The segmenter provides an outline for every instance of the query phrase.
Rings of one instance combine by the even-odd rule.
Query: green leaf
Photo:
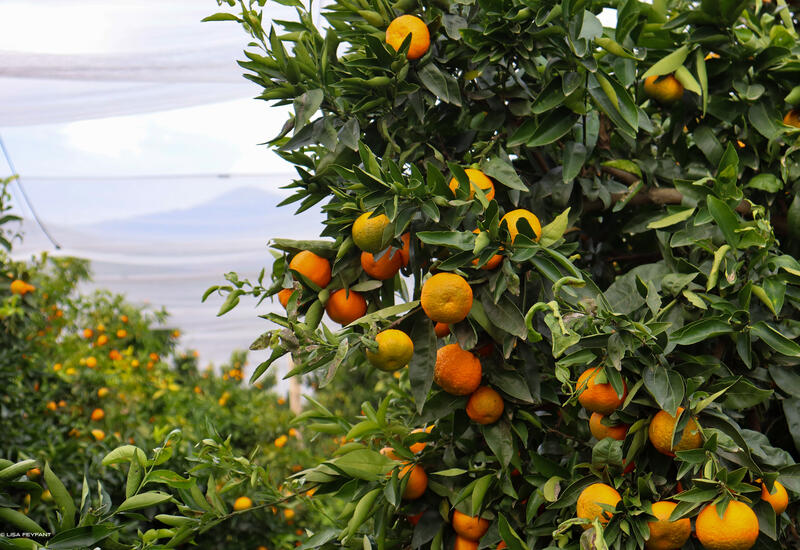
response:
[[[641,76],[642,80],[652,76],[656,76],[668,74],[675,72],[678,68],[682,66],[689,53],[688,47],[684,45],[666,56],[657,62]]]
[[[294,100],[293,104],[295,112],[295,122],[294,131],[295,135],[308,123],[310,119],[319,109],[324,98],[323,90],[319,89],[315,89],[305,92]]]
[[[706,200],[709,211],[725,237],[726,240],[732,247],[737,248],[740,241],[740,237],[736,230],[740,228],[739,219],[732,209],[723,201],[713,196],[709,195]]]
[[[501,419],[493,424],[486,426],[481,426],[481,430],[488,445],[503,467],[507,467],[513,457],[514,448],[511,429],[505,420]]]
[[[562,238],[568,226],[568,221],[570,208],[568,208],[560,213],[553,221],[542,228],[542,232],[538,243],[545,248],[553,244]]]
[[[375,511],[374,506],[375,502],[382,492],[382,488],[376,488],[365,494],[358,502],[347,525],[346,532],[347,537],[355,534],[358,527],[364,523]]]
[[[685,89],[702,97],[702,91],[700,85],[688,69],[684,66],[680,66],[675,71],[675,78],[683,85]]]
[[[429,63],[418,69],[417,74],[423,85],[432,93],[444,102],[452,104],[456,106],[461,106],[461,96],[458,83],[454,76],[437,68],[433,63]]]
[[[572,112],[566,109],[557,109],[549,113],[536,123],[530,120],[523,124],[508,140],[508,146],[512,147],[523,144],[529,147],[537,147],[553,143],[568,133],[575,125],[577,118]],[[531,125],[527,125],[530,121]]]
[[[673,225],[684,221],[691,217],[691,215],[695,212],[696,208],[691,208],[676,212],[649,223],[647,226],[648,229],[659,229]]]
[[[745,186],[745,188],[752,188],[761,190],[770,193],[775,193],[781,191],[783,188],[783,183],[779,178],[772,174],[768,173],[762,173],[753,177]]]
[[[507,187],[521,191],[527,192],[528,188],[519,176],[513,166],[501,158],[496,156],[486,160],[481,164],[481,168],[484,173],[500,182]]]
[[[762,320],[751,327],[751,333],[764,342],[773,349],[784,355],[795,357],[800,357],[800,345],[789,339],[772,326]]]
[[[69,529],[75,526],[75,517],[76,509],[74,501],[64,485],[61,481],[52,471],[48,463],[46,463],[44,469],[44,478],[50,491],[54,501],[61,512],[62,518],[60,528],[63,530]]]
[[[421,412],[433,382],[433,365],[435,365],[437,353],[436,337],[433,323],[425,319],[420,318],[412,327],[410,336],[414,345],[414,352],[408,366],[408,373],[412,396],[416,404],[417,411]]]
[[[13,480],[19,477],[28,470],[34,467],[38,464],[38,461],[33,459],[29,459],[14,464],[0,470],[0,480]]]
[[[151,507],[162,503],[172,499],[170,494],[158,491],[152,491],[148,492],[142,493],[133,496],[125,500],[117,509],[117,513],[131,511]]]
[[[467,251],[473,250],[474,238],[474,234],[469,232],[449,231],[424,231],[417,233],[417,236],[423,243],[432,245],[441,246]]]
[[[782,135],[784,131],[784,127],[778,117],[772,114],[768,113],[766,103],[762,101],[753,104],[748,111],[748,119],[755,129],[766,138],[770,140],[776,139]]]
[[[683,379],[678,372],[659,366],[649,366],[643,371],[642,378],[645,386],[660,408],[664,410],[674,417],[684,397],[684,386]]]
[[[525,541],[519,536],[502,513],[498,513],[498,530],[502,539],[506,544],[509,550],[529,550],[529,548]]]
[[[69,550],[85,548],[91,548],[99,542],[105,539],[117,530],[109,525],[87,525],[60,532],[50,539],[47,543],[47,549],[62,550]]]
[[[718,318],[709,318],[696,321],[677,330],[670,335],[670,341],[680,345],[691,345],[706,340],[734,332],[731,326]]]
[[[579,175],[584,165],[586,159],[587,153],[586,147],[582,143],[574,142],[569,142],[564,147],[562,159],[562,181],[567,184]]]
[[[508,333],[523,339],[527,338],[527,331],[524,318],[514,302],[504,293],[496,305],[487,291],[481,294],[481,302],[487,317],[495,326]]]
[[[472,493],[471,505],[472,515],[479,515],[483,503],[484,497],[491,485],[494,477],[491,473],[477,479],[474,485]]]
[[[347,475],[359,479],[370,481],[376,481],[383,478],[393,468],[396,463],[392,460],[377,452],[370,449],[358,449],[341,456],[328,462],[340,469]]]

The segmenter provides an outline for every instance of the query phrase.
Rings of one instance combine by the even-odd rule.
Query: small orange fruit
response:
[[[296,514],[295,510],[294,510],[290,508],[286,508],[288,509],[284,509],[284,515],[285,519],[290,520],[294,518]]]
[[[97,365],[97,360],[95,357],[89,356],[91,357],[86,358],[86,366],[90,368],[95,368]]]
[[[386,251],[376,260],[374,254],[367,252],[362,252],[360,258],[362,269],[371,277],[378,280],[385,280],[393,278],[398,271],[403,267],[403,257],[401,251],[391,248]]]
[[[699,426],[693,418],[689,420],[677,445],[672,447],[673,435],[677,421],[677,417],[672,416],[662,409],[653,417],[648,430],[650,440],[657,451],[668,456],[675,456],[675,452],[697,448],[701,446],[703,442]],[[685,410],[682,406],[677,409],[678,416]]]
[[[475,187],[480,188],[484,193],[488,201],[491,200],[495,197],[495,188],[492,180],[481,171],[479,170],[469,168],[464,170],[469,179],[470,190],[469,188],[469,199],[473,198],[475,194]],[[449,187],[455,195],[459,185],[458,181],[454,176],[449,183]]]
[[[123,358],[122,357],[121,353],[117,350],[111,350],[109,353],[109,358],[115,361],[121,360]]]
[[[106,387],[102,387],[97,390],[97,394],[99,398],[101,398],[105,397],[110,393],[110,389]]]
[[[252,506],[252,501],[249,497],[245,496],[241,496],[236,499],[233,506],[234,511],[240,511],[250,509]]]
[[[104,333],[97,338],[96,343],[97,346],[101,346],[105,345],[108,341],[108,338]]]
[[[454,343],[442,347],[437,352],[437,357],[434,369],[434,380],[444,391],[453,395],[468,395],[474,392],[480,385],[482,374],[482,369],[480,361],[475,355],[468,351],[462,349],[458,343]]]
[[[340,289],[331,294],[326,305],[326,311],[329,317],[334,321],[344,326],[349,324],[365,315],[367,311],[367,303],[363,296],[358,292],[351,290]]]
[[[102,430],[98,429],[94,429],[90,431],[92,435],[97,441],[103,441],[105,438],[105,432]]]
[[[436,322],[434,326],[434,331],[437,338],[442,338],[450,334],[450,329],[448,324],[439,322]]]
[[[117,338],[121,339],[126,337],[127,335],[127,331],[124,329],[119,329],[116,333]]]
[[[403,247],[399,250],[403,260],[403,265],[404,267],[408,266],[410,259],[410,233],[406,233],[401,236],[401,240],[403,243]]]
[[[401,458],[396,454],[395,450],[391,447],[387,446],[388,447],[383,447],[379,452],[383,455],[390,459],[395,460],[401,460]]]
[[[352,229],[352,235],[355,245],[363,251],[375,254],[385,249],[392,237],[393,231],[393,227],[388,217],[384,214],[380,214],[376,216],[372,216],[373,212],[366,212],[358,217],[353,224]]]
[[[83,337],[86,339],[90,339],[93,337],[94,333],[94,332],[91,328],[87,328],[83,330]]]
[[[624,389],[622,396],[618,396],[610,383],[602,383],[598,384],[595,380],[599,373],[602,372],[602,367],[593,367],[583,372],[579,377],[576,384],[576,389],[579,393],[579,401],[581,405],[589,411],[596,412],[606,415],[611,413],[622,405],[627,395],[627,385],[623,382]]]
[[[103,409],[99,408],[97,408],[92,411],[91,416],[91,420],[95,421],[99,421],[103,419],[105,416]]]
[[[787,125],[800,128],[800,108],[794,108],[787,112],[783,119],[783,123]]]
[[[478,542],[470,540],[460,536],[456,536],[453,550],[478,550]]]
[[[459,275],[451,273],[439,273],[429,278],[423,285],[420,298],[422,307],[426,314],[431,320],[448,324],[457,323],[465,319],[471,309],[473,301],[473,292],[467,281]]]
[[[40,471],[42,470],[37,467],[29,469],[26,473],[26,476],[30,479],[34,479],[39,477],[40,476],[42,472]]]
[[[13,294],[24,295],[35,290],[35,287],[22,280],[18,279],[13,281],[10,285],[10,289]]]
[[[759,525],[757,517],[750,507],[740,501],[730,501],[721,519],[714,504],[707,505],[696,518],[695,529],[697,538],[706,550],[748,550],[754,545],[759,534]]]
[[[294,291],[295,290],[286,288],[278,292],[278,299],[281,304],[285,308],[287,308],[289,300]]]
[[[503,256],[499,254],[494,254],[480,269],[487,270],[492,270],[498,267],[503,260]],[[477,266],[479,262],[478,258],[471,261],[472,265]],[[472,233],[478,234],[481,232],[479,229],[475,229]]]
[[[330,262],[326,259],[308,250],[304,250],[295,255],[289,263],[289,269],[294,271],[302,275],[307,279],[319,287],[322,288],[326,287],[331,281],[331,269]]]
[[[288,441],[288,439],[287,435],[282,435],[280,436],[274,440],[274,444],[277,448],[281,448],[285,446]]]
[[[596,483],[589,486],[582,491],[578,499],[576,508],[578,517],[590,520],[598,518],[601,524],[606,524],[612,515],[608,512],[604,511],[600,505],[605,504],[611,506],[615,506],[621,499],[619,493],[611,486],[601,483]],[[584,529],[590,528],[591,524],[584,524]]]
[[[414,500],[422,496],[427,488],[428,482],[428,477],[424,470],[420,465],[408,464],[399,472],[399,479],[403,479],[407,476],[409,477],[408,481],[401,497],[406,500]]]
[[[669,75],[651,76],[645,79],[643,88],[646,95],[662,104],[671,104],[683,97],[684,87],[672,74]]]
[[[596,439],[601,440],[607,437],[621,441],[625,439],[629,426],[625,424],[607,425],[603,424],[602,422],[605,416],[599,413],[593,412],[589,420],[589,425],[591,433]]]
[[[409,447],[412,453],[416,454],[422,452],[427,445],[427,442],[423,441],[420,441],[413,444]],[[433,425],[423,428],[414,429],[411,433],[423,433],[421,432],[430,433],[433,429]]]
[[[769,503],[777,515],[781,515],[787,508],[789,501],[788,493],[783,485],[776,480],[773,484],[772,492],[769,492],[766,485],[762,483],[762,488],[761,499]],[[757,480],[755,481],[759,482],[762,480]]]
[[[541,224],[539,219],[531,212],[525,209],[516,209],[504,215],[501,219],[500,225],[502,226],[504,221],[506,223],[512,244],[519,233],[518,222],[523,219],[527,221],[536,236],[537,241],[541,235]]]
[[[682,548],[687,541],[692,531],[691,522],[690,518],[685,518],[672,522],[669,521],[669,517],[678,504],[667,501],[660,501],[652,504],[652,514],[657,517],[657,521],[648,522],[650,535],[645,545],[646,550],[676,550]]]
[[[498,392],[487,386],[481,386],[470,397],[466,407],[466,411],[469,418],[478,423],[484,425],[492,424],[499,419],[504,410],[504,401]]]
[[[121,314],[120,321],[123,323],[128,323],[129,319],[128,316],[123,314],[122,316]]]
[[[422,57],[428,50],[430,46],[430,33],[424,21],[416,16],[410,15],[403,15],[394,19],[387,28],[385,41],[395,50],[399,50],[406,37],[411,33],[411,39],[408,51],[406,57],[413,60]]]
[[[485,534],[489,527],[489,521],[477,516],[470,516],[455,509],[453,513],[451,524],[455,532],[460,536],[469,540],[477,541]]]
[[[366,350],[366,357],[371,364],[380,370],[390,372],[397,370],[407,365],[413,355],[414,347],[413,342],[407,334],[397,329],[389,329],[379,333],[376,337],[378,348],[377,352]]]

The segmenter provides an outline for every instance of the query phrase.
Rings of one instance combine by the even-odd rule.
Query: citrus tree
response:
[[[327,214],[320,241],[271,241],[282,255],[273,265],[271,282],[238,280],[217,289],[233,308],[243,295],[278,296],[287,313],[264,315],[279,326],[253,343],[270,353],[252,378],[256,379],[280,356],[292,354],[295,376],[311,376],[321,387],[368,370],[391,371],[354,418],[341,417],[320,404],[296,420],[315,430],[348,440],[334,457],[296,476],[297,483],[336,495],[349,504],[334,526],[309,538],[303,547],[547,548],[789,548],[799,544],[792,496],[799,492],[800,363],[800,263],[796,261],[799,201],[800,71],[796,8],[783,1],[699,0],[612,1],[536,0],[333,0],[324,4],[320,24],[298,0],[279,0],[297,8],[297,19],[261,24],[272,4],[253,0],[209,19],[239,21],[252,38],[242,65],[247,78],[264,88],[258,99],[292,107],[291,117],[269,145],[298,170],[285,204],[299,204],[297,214],[318,206]]]

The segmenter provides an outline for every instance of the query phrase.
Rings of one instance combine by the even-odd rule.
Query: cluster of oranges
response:
[[[34,286],[23,280],[19,279],[16,279],[10,283],[10,289],[13,294],[24,296],[26,294],[32,292],[36,290],[35,286]]]
[[[730,501],[723,515],[719,515],[714,504],[706,506],[697,517],[695,527],[697,537],[706,550],[747,550],[754,545],[759,532],[758,518],[747,504],[737,501]],[[601,367],[586,369],[577,380],[578,399],[583,407],[592,413],[589,422],[592,435],[598,439],[608,437],[622,441],[627,434],[628,426],[624,424],[610,424],[606,418],[624,404],[627,393],[627,386],[623,380],[623,395],[618,395],[610,383],[598,379],[603,371]],[[699,448],[703,443],[701,430],[694,418],[689,418],[677,443],[673,444],[673,436],[685,408],[679,406],[675,416],[664,410],[657,412],[650,423],[648,433],[650,442],[659,453],[675,458],[676,452]],[[688,539],[692,531],[691,520],[686,518],[675,521],[668,521],[677,504],[670,501],[660,501],[652,504],[652,514],[657,520],[649,522],[650,537],[646,545],[647,550],[675,550],[681,548]],[[591,521],[596,519],[604,525],[611,517],[609,510],[615,508],[621,497],[615,488],[603,483],[595,483],[583,490],[577,502],[576,511],[578,517]],[[759,480],[762,490],[762,500],[770,503],[776,514],[781,515],[788,505],[788,495],[785,488],[776,480],[771,491]],[[635,466],[630,463],[626,472]]]

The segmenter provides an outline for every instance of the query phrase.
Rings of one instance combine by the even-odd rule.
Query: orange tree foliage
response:
[[[782,483],[793,500],[800,488],[800,469],[794,464],[800,444],[800,355],[798,231],[800,168],[798,164],[800,55],[795,8],[782,1],[701,0],[608,1],[498,0],[334,0],[324,5],[320,25],[297,0],[279,1],[297,7],[297,20],[261,25],[265,0],[251,2],[238,15],[218,14],[209,19],[241,22],[253,40],[241,65],[263,90],[259,99],[293,108],[289,120],[269,145],[298,170],[286,203],[299,203],[298,214],[318,206],[327,216],[320,241],[272,241],[283,254],[274,264],[271,284],[229,278],[223,312],[248,294],[262,298],[293,288],[284,315],[265,315],[281,327],[261,335],[252,348],[270,350],[255,379],[277,358],[290,352],[296,365],[291,375],[309,375],[324,390],[334,380],[357,380],[378,332],[391,327],[408,333],[415,344],[411,363],[366,400],[359,418],[341,417],[320,404],[296,421],[349,441],[334,457],[296,476],[297,484],[340,496],[349,511],[305,546],[464,548],[473,544],[455,536],[453,510],[489,520],[479,547],[540,548],[643,548],[650,535],[651,504],[667,499],[677,503],[670,519],[692,518],[708,505],[722,513],[732,500],[744,502],[744,515],[758,520],[760,548],[797,546],[796,505],[780,516],[761,497],[761,481]],[[452,396],[433,383],[437,348],[455,344],[480,358],[483,384],[501,393],[505,406],[500,420],[482,426],[466,415],[467,396]],[[390,244],[400,249],[408,233],[410,262],[395,277],[377,281],[364,273],[350,230],[364,212],[387,215]],[[474,297],[469,314],[440,339],[419,301],[427,277],[445,271],[465,278]],[[341,329],[320,321],[330,296],[343,287],[366,298],[367,313]],[[416,15],[428,28],[431,47],[421,55],[412,37],[395,48],[386,43],[386,27],[399,15]],[[333,279],[323,289],[289,268],[289,260],[304,249],[329,260]],[[590,434],[591,411],[608,417],[594,420],[596,434],[616,423],[629,427],[599,441]],[[491,177],[493,188],[470,184],[467,167]],[[575,507],[585,487],[602,482],[591,491],[608,495],[602,507],[587,496]],[[509,227],[503,216],[520,208],[536,215]],[[407,499],[423,484],[404,461],[427,473],[427,488],[419,498]],[[616,11],[615,27],[605,27],[598,17],[606,7]],[[503,258],[493,269],[480,269],[497,255]],[[697,534],[712,547],[715,536]],[[411,430],[432,425],[430,434]],[[411,444],[428,442],[415,454]],[[700,548],[692,537],[684,547]]]

